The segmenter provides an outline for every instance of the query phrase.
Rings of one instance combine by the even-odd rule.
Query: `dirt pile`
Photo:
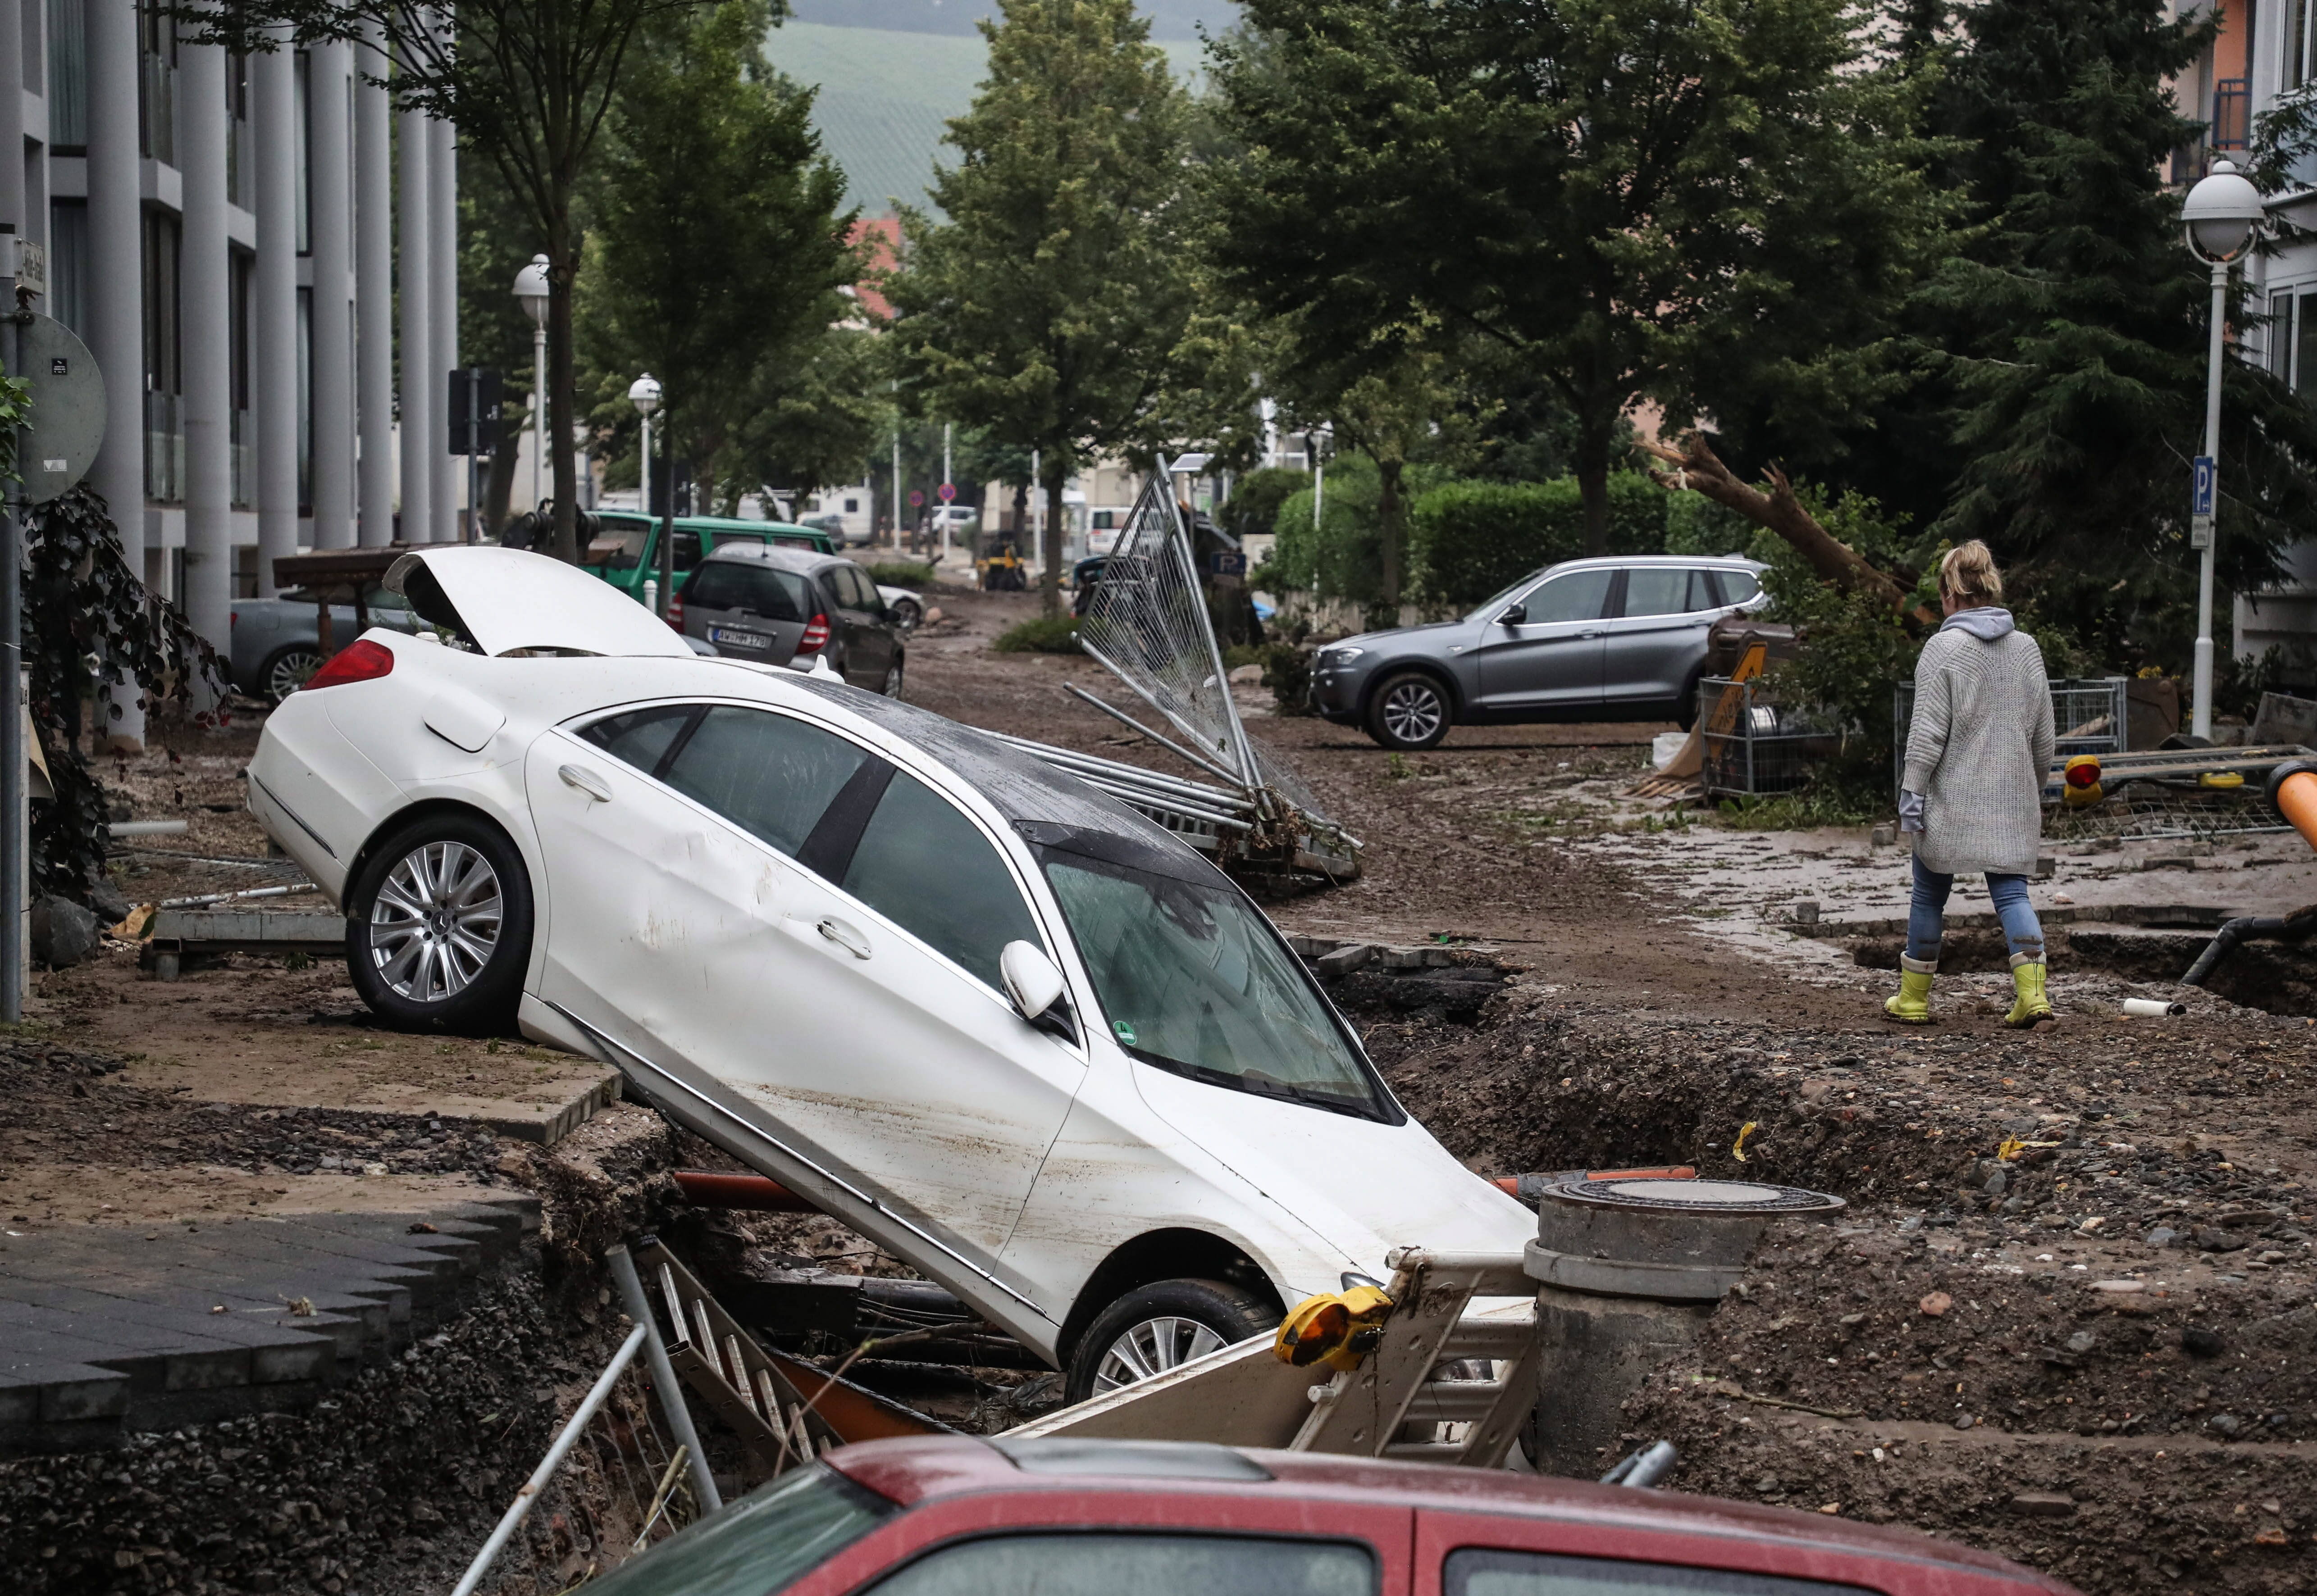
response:
[[[1692,1018],[1582,1003],[1529,975],[1506,988],[1469,1024],[1400,1012],[1336,983],[1397,1092],[1446,1145],[1483,1173],[1681,1161],[1706,1174],[1809,1186],[1848,1200],[1828,1223],[1776,1226],[1692,1353],[1659,1370],[1627,1406],[1626,1444],[1670,1438],[1684,1453],[1674,1487],[1897,1522],[1986,1547],[2100,1592],[2164,1589],[2286,1592],[2317,1575],[2317,1262],[2309,1240],[2317,1206],[2317,1030],[2206,998],[2183,1021],[2111,1020],[2113,994],[2079,985],[2068,1025],[2021,1036],[1992,1024],[2000,979],[1943,982],[1952,1020],[1926,1031]]]

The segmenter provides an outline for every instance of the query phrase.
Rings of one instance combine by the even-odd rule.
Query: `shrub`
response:
[[[1420,601],[1464,608],[1478,603],[1530,571],[1584,554],[1582,496],[1574,477],[1540,483],[1453,482],[1431,489],[1416,499],[1411,520],[1409,562],[1413,590]],[[1639,473],[1619,472],[1609,478],[1609,553],[1658,553],[1665,548],[1668,494],[1651,479]]]
[[[1255,470],[1235,480],[1230,496],[1215,516],[1217,526],[1230,536],[1242,539],[1249,536],[1269,534],[1274,531],[1281,504],[1288,498],[1311,486],[1310,474],[1302,469],[1275,467]]]
[[[906,562],[890,562],[872,565],[867,567],[872,581],[880,584],[914,588],[929,585],[936,580],[936,573],[931,565]]]
[[[1051,618],[1040,617],[1021,622],[995,639],[990,646],[997,652],[1033,652],[1054,654],[1081,653],[1076,638],[1077,618],[1068,614]]]

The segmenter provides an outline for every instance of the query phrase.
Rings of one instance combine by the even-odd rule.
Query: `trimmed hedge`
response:
[[[1543,483],[1458,482],[1434,488],[1416,498],[1411,517],[1409,563],[1415,595],[1425,602],[1459,606],[1475,605],[1531,571],[1584,554],[1583,505],[1577,480],[1568,477]],[[1665,548],[1670,494],[1642,473],[1618,472],[1608,479],[1610,554],[1659,553]]]
[[[1027,652],[1065,654],[1082,652],[1076,638],[1078,618],[1068,613],[1057,616],[1034,618],[1019,623],[993,640],[990,647],[998,652]]]

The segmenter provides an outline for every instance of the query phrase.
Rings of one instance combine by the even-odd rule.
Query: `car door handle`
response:
[[[1580,631],[1577,635],[1579,639],[1597,638],[1604,634],[1599,629]]]
[[[872,950],[866,938],[859,932],[843,921],[825,915],[817,922],[816,929],[824,939],[845,949],[858,959],[866,960],[872,958]]]
[[[564,763],[558,771],[559,779],[567,785],[597,802],[608,803],[613,800],[613,794],[606,783],[599,777],[584,768]]]

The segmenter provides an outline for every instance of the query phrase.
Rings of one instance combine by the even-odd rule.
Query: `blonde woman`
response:
[[[1885,1002],[1886,1014],[1904,1023],[1929,1023],[1929,994],[1938,964],[1945,908],[1957,873],[1983,872],[2008,945],[2017,999],[2004,1023],[2029,1028],[2053,1017],[2045,992],[2044,941],[2026,892],[2041,835],[2043,788],[2054,753],[2055,730],[2048,682],[2041,651],[2004,607],[2002,582],[1985,544],[1974,539],[1947,552],[1938,570],[1945,620],[1919,654],[1900,804],[1901,833],[1913,834],[1913,887],[1900,993]]]

